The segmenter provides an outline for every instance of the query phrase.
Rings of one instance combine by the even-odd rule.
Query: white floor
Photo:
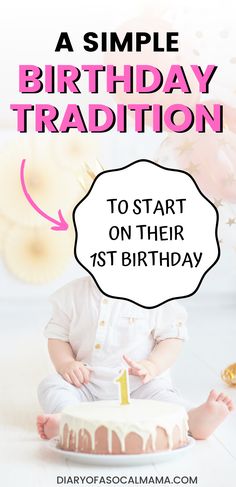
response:
[[[41,330],[49,312],[43,303],[20,304],[12,306],[8,303],[2,303],[0,312],[1,334],[1,364],[0,368],[1,388],[1,460],[1,485],[5,487],[53,487],[57,485],[57,476],[123,475],[150,476],[168,476],[171,482],[174,476],[184,477],[183,482],[177,485],[187,485],[186,476],[198,477],[198,487],[230,487],[235,485],[236,469],[236,413],[232,413],[226,421],[208,441],[197,442],[193,449],[175,461],[143,467],[108,468],[77,465],[48,450],[46,443],[38,439],[35,429],[35,417],[40,410],[37,402],[36,391],[37,384],[50,367],[47,359],[46,348]],[[185,350],[174,371],[175,383],[187,399],[196,404],[204,400],[209,390],[214,387],[218,390],[227,390],[236,402],[236,389],[230,389],[221,382],[220,371],[231,362],[236,362],[236,309],[233,305],[233,299],[201,298],[195,296],[185,301],[189,311],[189,319],[190,341],[185,345]]]

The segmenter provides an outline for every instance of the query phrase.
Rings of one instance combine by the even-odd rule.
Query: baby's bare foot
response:
[[[50,414],[48,415],[41,415],[37,417],[37,428],[39,435],[42,439],[50,439],[58,435],[59,431],[59,428],[60,414]]]
[[[225,418],[234,408],[232,400],[226,395],[222,393],[218,394],[216,391],[212,390],[209,395],[207,401],[200,406],[189,411],[189,429],[192,436],[196,439],[207,439],[222,422]]]

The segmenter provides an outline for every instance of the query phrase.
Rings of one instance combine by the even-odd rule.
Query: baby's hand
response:
[[[123,356],[124,359],[129,366],[128,370],[130,375],[132,375],[139,376],[143,384],[147,383],[151,380],[156,376],[156,368],[154,363],[149,360],[134,361],[129,358],[125,356]]]
[[[67,363],[63,365],[59,371],[60,375],[68,382],[73,385],[79,388],[80,387],[84,384],[86,384],[89,382],[90,374],[90,370],[81,362],[74,360],[72,361]]]

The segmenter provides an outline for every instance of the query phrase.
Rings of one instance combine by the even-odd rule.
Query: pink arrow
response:
[[[21,164],[20,173],[20,177],[22,188],[27,200],[37,213],[38,213],[43,217],[51,222],[55,224],[55,226],[52,226],[51,229],[57,231],[64,231],[68,229],[68,224],[65,220],[60,209],[58,212],[59,220],[57,220],[51,217],[38,207],[31,197],[26,187],[25,180],[24,169],[25,171],[25,164],[26,160],[24,159],[23,159]]]

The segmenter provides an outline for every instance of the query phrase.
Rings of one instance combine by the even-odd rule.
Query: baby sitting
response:
[[[122,361],[128,366],[130,377],[130,397],[137,399],[149,399],[184,404],[183,400],[172,384],[169,370],[176,360],[187,336],[186,327],[186,313],[180,305],[172,301],[154,309],[145,309],[124,300],[108,298],[101,293],[89,275],[70,283],[55,293],[52,299],[53,305],[53,315],[46,328],[45,334],[48,339],[49,353],[56,371],[40,383],[38,393],[39,401],[45,414],[38,416],[37,423],[38,431],[41,438],[48,439],[58,435],[59,429],[60,413],[65,407],[78,404],[82,401],[117,399],[117,386],[113,379],[118,376],[122,367]],[[212,389],[205,403],[188,411],[189,425],[189,432],[196,439],[206,439],[233,409],[233,404],[230,398],[223,393],[218,394]]]

